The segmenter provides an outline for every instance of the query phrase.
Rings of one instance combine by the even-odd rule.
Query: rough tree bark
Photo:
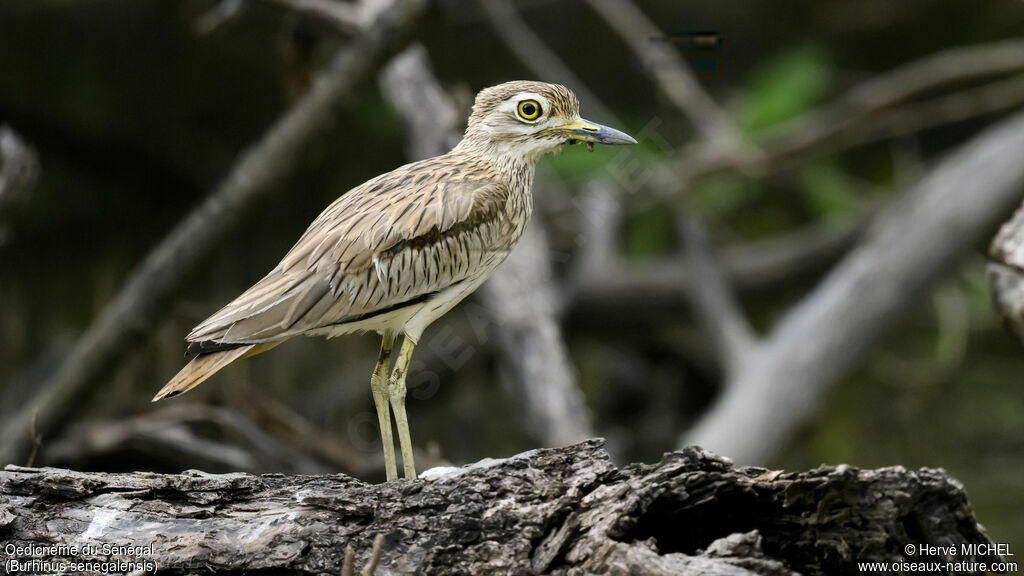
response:
[[[999,562],[995,555],[962,553],[964,544],[990,545],[976,521],[960,484],[941,470],[892,468],[865,471],[841,465],[794,473],[736,466],[694,446],[667,455],[658,463],[614,467],[597,439],[564,448],[537,450],[502,460],[487,460],[466,467],[429,470],[419,480],[370,485],[343,475],[300,476],[231,474],[214,475],[191,471],[178,475],[93,473],[8,466],[0,475],[0,537],[6,547],[31,547],[16,561],[110,561],[118,558],[102,554],[103,547],[152,546],[152,550],[120,549],[122,560],[154,562],[162,574],[208,573],[338,574],[348,545],[356,551],[357,565],[366,565],[376,535],[385,535],[379,573],[399,574],[643,574],[780,575],[857,574],[857,561],[931,561],[945,563],[948,559],[904,554],[908,545],[956,546],[951,562]],[[59,546],[90,546],[88,553],[57,550]]]

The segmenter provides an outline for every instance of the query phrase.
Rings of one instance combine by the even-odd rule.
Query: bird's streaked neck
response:
[[[525,147],[518,143],[489,140],[478,135],[467,134],[452,151],[452,153],[479,159],[488,162],[508,174],[523,172],[528,172],[532,174],[538,162],[549,150]]]

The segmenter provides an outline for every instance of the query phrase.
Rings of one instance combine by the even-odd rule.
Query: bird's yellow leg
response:
[[[405,477],[409,479],[416,479],[416,474],[411,440],[405,408],[406,387],[405,382],[407,371],[416,342],[407,336],[403,340],[402,346],[390,377],[389,392],[391,406],[394,413],[401,447]]]
[[[385,333],[383,336],[377,364],[371,377],[371,388],[378,417],[385,461],[386,477],[388,481],[397,479],[396,461],[389,408],[388,392],[388,370],[395,337],[393,333]]]

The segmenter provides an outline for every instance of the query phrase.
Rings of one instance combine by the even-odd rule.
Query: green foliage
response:
[[[624,233],[624,250],[627,257],[639,257],[666,252],[675,245],[675,228],[671,210],[667,209],[663,206],[656,206],[632,217],[627,223]]]
[[[858,200],[854,189],[845,173],[834,159],[822,159],[810,162],[801,168],[800,173],[801,186],[800,191],[806,204],[814,215],[821,218],[837,220],[843,218],[856,207]]]
[[[399,141],[402,137],[402,126],[395,112],[383,97],[378,94],[371,97],[365,98],[360,104],[360,113],[351,115],[351,119],[359,123],[358,130],[387,136]]]
[[[560,179],[571,182],[578,182],[618,169],[624,170],[630,175],[634,175],[645,167],[664,160],[664,154],[655,144],[648,142],[639,145],[625,147],[595,145],[593,152],[588,152],[586,147],[580,144],[567,146],[559,153],[546,156],[541,162],[541,169],[553,174]],[[637,134],[625,128],[626,133]]]
[[[592,176],[595,172],[605,169],[610,156],[614,151],[595,148],[594,153],[587,153],[586,148],[582,146],[572,146],[567,148],[560,153],[548,156],[543,159],[540,166],[544,170],[560,179],[568,181],[580,181]]]
[[[738,117],[739,127],[748,132],[752,132],[789,119],[808,109],[820,99],[829,83],[829,61],[822,47],[812,45],[792,48],[770,59],[752,74],[752,79],[744,90],[743,102]]]
[[[751,198],[755,192],[749,182],[741,176],[733,173],[723,173],[705,178],[696,183],[688,195],[688,200],[695,211],[704,214],[718,216],[723,216],[736,210]]]
[[[994,329],[1001,337],[1007,334],[1003,329],[1001,320],[992,308],[992,295],[986,270],[982,263],[984,257],[980,254],[974,255],[976,266],[962,268],[959,274],[959,286],[970,316],[972,320],[972,329]]]

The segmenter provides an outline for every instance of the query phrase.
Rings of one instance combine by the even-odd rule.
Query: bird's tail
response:
[[[152,400],[154,402],[182,394],[197,386],[225,366],[238,359],[255,355],[268,350],[280,343],[279,341],[246,345],[221,351],[200,354],[196,356],[184,367],[156,394]]]

